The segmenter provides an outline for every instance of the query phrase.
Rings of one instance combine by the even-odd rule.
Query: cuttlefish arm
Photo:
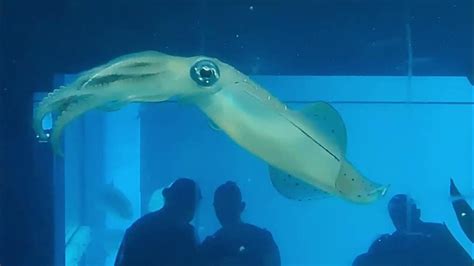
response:
[[[143,52],[120,57],[108,63],[83,73],[71,84],[52,93],[41,102],[35,114],[35,130],[40,138],[46,137],[41,127],[41,120],[47,113],[55,112],[60,114],[53,124],[51,139],[55,151],[59,152],[59,138],[65,126],[75,118],[91,109],[116,110],[129,102],[160,102],[174,97],[196,106],[209,117],[213,124],[228,135],[232,140],[251,153],[268,163],[272,182],[278,192],[286,197],[298,200],[316,198],[322,195],[336,195],[353,202],[366,203],[376,200],[385,194],[387,187],[368,180],[349,163],[345,157],[346,147],[346,134],[344,124],[336,110],[326,103],[320,102],[310,106],[304,110],[296,111],[290,109],[267,91],[231,66],[216,59],[201,56],[191,57],[178,57],[155,52]]]
[[[192,58],[185,58],[172,56],[153,51],[146,51],[131,54],[117,58],[105,64],[79,74],[77,79],[70,84],[54,90],[41,101],[35,109],[33,120],[33,128],[37,134],[37,138],[44,141],[50,141],[55,153],[62,155],[60,140],[62,133],[67,124],[88,111],[95,109],[107,111],[115,111],[129,103],[136,102],[159,102],[167,100],[173,97],[181,97],[196,96],[212,92],[203,90],[195,91],[191,90],[187,80],[189,73],[189,64],[196,60]],[[42,121],[47,114],[54,113],[56,117],[50,135],[43,130]]]

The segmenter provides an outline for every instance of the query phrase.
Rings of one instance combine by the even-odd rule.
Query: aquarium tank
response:
[[[473,266],[474,125],[474,5],[472,0],[385,0],[296,1],[270,0],[200,0],[152,1],[93,0],[5,1],[0,6],[0,266],[62,265],[69,266],[180,265],[225,266],[315,266]]]

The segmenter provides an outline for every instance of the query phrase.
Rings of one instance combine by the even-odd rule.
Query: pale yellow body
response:
[[[378,199],[385,194],[387,187],[379,185],[363,177],[345,158],[346,143],[344,126],[336,111],[323,102],[315,105],[314,111],[317,116],[319,110],[329,114],[328,121],[317,121],[302,112],[289,109],[267,91],[231,66],[212,58],[200,57],[177,57],[149,51],[125,56],[81,74],[77,80],[66,87],[55,91],[43,100],[36,111],[34,127],[40,138],[47,138],[41,127],[41,121],[48,112],[57,112],[61,113],[54,125],[51,140],[56,151],[59,152],[59,138],[63,129],[71,120],[89,110],[97,108],[112,111],[130,102],[159,102],[175,98],[197,106],[223,131],[232,139],[242,147],[299,182],[305,186],[314,187],[316,192],[320,190],[358,203],[368,203]],[[220,76],[217,82],[211,86],[202,87],[189,76],[190,66],[202,59],[212,60],[220,69]],[[272,180],[279,191],[288,196],[297,190],[278,182],[279,176],[273,176]],[[337,131],[339,135],[335,134],[331,123]]]

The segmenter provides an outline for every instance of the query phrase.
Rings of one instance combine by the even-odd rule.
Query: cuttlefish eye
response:
[[[193,65],[190,70],[190,74],[191,78],[199,85],[202,86],[211,86],[213,85],[219,80],[220,76],[220,72],[218,66],[213,62],[209,60],[200,60]]]

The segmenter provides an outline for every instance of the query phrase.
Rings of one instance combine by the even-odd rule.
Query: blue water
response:
[[[125,230],[133,220],[123,220],[84,205],[77,197],[79,192],[85,198],[92,198],[94,188],[110,181],[128,197],[133,205],[135,219],[146,213],[149,199],[154,191],[170,184],[176,177],[189,177],[198,181],[204,198],[193,223],[201,240],[219,228],[212,206],[214,188],[228,180],[235,180],[241,188],[247,207],[243,219],[270,230],[279,246],[283,265],[350,265],[357,255],[364,252],[377,236],[394,231],[387,212],[387,201],[395,194],[406,193],[413,197],[422,211],[422,219],[426,221],[444,222],[466,250],[471,250],[472,245],[460,229],[449,199],[449,179],[454,178],[462,191],[470,192],[472,188],[473,110],[473,89],[464,77],[413,77],[410,94],[405,90],[407,77],[285,76],[251,76],[291,108],[298,109],[317,100],[328,101],[339,111],[346,125],[348,136],[347,156],[367,177],[383,184],[390,184],[388,194],[377,202],[367,205],[358,205],[336,198],[331,198],[307,202],[299,202],[286,199],[276,192],[270,181],[266,163],[241,148],[220,131],[213,129],[205,115],[193,107],[173,102],[154,104],[133,104],[118,112],[106,113],[93,111],[68,127],[65,137],[66,163],[66,207],[65,226],[85,223],[91,226],[100,239],[107,230]],[[85,256],[86,263],[102,263],[112,265],[115,253],[105,255],[91,248]]]
[[[394,194],[406,193],[416,199],[423,221],[445,223],[460,245],[472,255],[473,247],[458,223],[449,198],[449,181],[452,177],[472,207],[474,147],[473,0],[428,1],[424,0],[363,1],[201,0],[133,0],[57,0],[45,1],[3,1],[0,8],[0,266],[41,265],[64,265],[93,266],[112,265],[124,231],[138,218],[164,204],[159,192],[178,177],[188,177],[197,181],[204,196],[193,223],[200,241],[220,228],[211,204],[215,188],[228,180],[235,180],[241,189],[246,206],[244,220],[269,230],[278,244],[283,265],[312,265],[335,266],[351,265],[356,256],[365,252],[377,236],[394,231],[387,209],[387,203]],[[347,129],[347,158],[369,179],[391,186],[384,198],[367,205],[358,205],[335,197],[305,202],[292,201],[279,194],[270,181],[267,164],[235,143],[223,132],[213,128],[206,116],[194,107],[171,101],[157,104],[133,104],[115,112],[90,111],[67,126],[63,141],[65,158],[54,157],[47,142],[36,143],[31,126],[31,98],[34,106],[53,89],[73,81],[77,74],[119,56],[145,50],[153,50],[179,56],[205,55],[217,58],[248,75],[291,108],[299,109],[318,101],[326,101],[340,113]],[[43,122],[44,129],[51,129],[55,116],[47,116]],[[122,217],[129,207],[133,217]],[[104,201],[104,195],[113,195]]]

